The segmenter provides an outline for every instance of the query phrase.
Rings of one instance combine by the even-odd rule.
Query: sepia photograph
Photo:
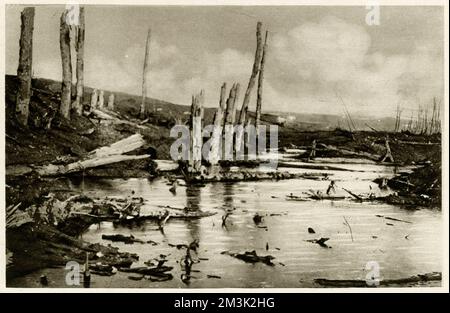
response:
[[[2,158],[4,169],[2,192],[4,273],[3,289],[55,290],[98,289],[184,289],[215,290],[223,288],[253,289],[368,290],[372,292],[404,289],[415,291],[448,289],[448,3],[441,1],[388,4],[383,1],[322,2],[254,3],[248,2],[182,3],[97,1],[2,3],[4,15],[2,95]]]

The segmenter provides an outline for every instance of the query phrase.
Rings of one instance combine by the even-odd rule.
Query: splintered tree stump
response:
[[[219,107],[216,112],[214,118],[214,131],[213,129],[211,148],[209,157],[209,161],[212,166],[216,165],[221,157],[221,149],[222,128],[224,117],[225,104],[226,90],[226,83],[223,83],[221,90],[219,103]]]
[[[263,49],[261,32],[262,24],[261,22],[257,22],[257,28],[256,33],[257,43],[254,62],[251,75],[249,81],[246,92],[245,93],[241,111],[239,119],[239,124],[244,125],[246,121],[247,117],[248,107],[251,95],[252,90],[255,84],[256,78],[258,74],[262,56],[262,51]]]
[[[90,107],[91,111],[97,108],[98,94],[97,89],[94,89],[91,95],[91,100]]]
[[[31,94],[32,61],[32,42],[34,23],[34,17],[35,11],[34,7],[26,7],[21,14],[21,32],[19,46],[20,44],[19,60],[19,64],[17,72],[19,83],[16,101],[16,117],[19,123],[24,126],[27,126],[29,113],[29,105]]]
[[[70,27],[67,23],[67,16],[68,12],[66,9],[61,16],[60,23],[60,47],[62,63],[62,81],[61,98],[61,102],[59,111],[62,117],[66,119],[70,119],[71,99],[72,75],[71,53],[70,40]]]
[[[145,103],[147,96],[147,85],[148,65],[149,61],[150,45],[151,34],[151,30],[149,27],[147,35],[145,52],[143,68],[142,92],[142,98],[140,108],[140,118],[144,118],[146,112]]]
[[[114,94],[111,93],[109,96],[108,100],[108,104],[107,106],[108,110],[114,111],[112,110],[114,110],[114,98],[115,98]]]
[[[100,90],[98,98],[98,105],[99,109],[103,109],[104,107],[104,91],[102,90]]]
[[[76,76],[77,80],[76,87],[76,99],[74,103],[74,107],[77,114],[81,116],[83,109],[83,105],[84,83],[84,49],[85,27],[84,9],[85,8],[81,7],[79,13],[79,20],[78,18],[79,23],[76,27],[77,34],[77,38],[75,46],[76,50]]]
[[[265,38],[260,66],[258,80],[257,99],[256,114],[255,125],[258,134],[258,132],[261,121],[262,98],[263,87],[264,71],[264,67],[267,51],[267,45],[268,31],[266,31]]]

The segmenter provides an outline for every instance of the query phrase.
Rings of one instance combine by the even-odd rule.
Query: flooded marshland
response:
[[[373,260],[380,265],[381,279],[399,279],[422,273],[441,271],[442,249],[442,219],[440,210],[426,209],[414,210],[376,202],[364,203],[353,201],[343,188],[358,194],[373,192],[379,194],[383,193],[372,180],[378,177],[390,177],[397,171],[407,171],[411,168],[398,168],[369,164],[346,164],[342,162],[331,164],[351,171],[338,170],[326,171],[336,182],[336,194],[347,197],[340,201],[320,200],[290,201],[285,197],[290,194],[300,196],[311,190],[326,191],[330,181],[302,179],[229,183],[220,182],[203,185],[179,186],[174,194],[169,191],[170,185],[167,179],[118,179],[110,180],[88,179],[72,184],[75,191],[94,197],[117,196],[139,196],[144,199],[141,215],[163,209],[167,205],[180,208],[186,207],[217,213],[213,216],[196,219],[169,219],[162,232],[156,223],[149,221],[135,226],[115,226],[110,221],[92,225],[82,236],[83,240],[94,243],[111,244],[123,251],[139,254],[139,261],[131,266],[144,266],[144,262],[164,255],[168,261],[165,265],[172,266],[173,279],[161,282],[154,282],[144,279],[136,281],[129,279],[130,273],[119,272],[115,275],[108,277],[93,275],[91,287],[202,288],[228,287],[245,288],[270,287],[319,287],[313,280],[318,278],[337,279],[365,279],[367,273],[366,264]],[[67,287],[65,281],[66,269],[43,269],[29,275],[11,280],[10,285],[39,287],[39,275],[46,274],[52,287]],[[189,281],[183,278],[184,273],[181,264],[187,249],[178,249],[176,245],[189,243],[196,239],[200,242],[195,259],[199,262],[193,264]],[[259,255],[272,255],[273,267],[262,263],[248,263],[221,253],[225,251],[244,253],[253,250]],[[141,243],[128,244],[103,240],[105,234],[130,234],[144,241],[155,241],[156,245]],[[330,238],[325,247],[306,241],[322,237]],[[227,210],[233,212],[222,226],[222,217]],[[263,216],[262,222],[257,225],[254,221],[255,213]],[[302,169],[288,169],[292,172],[322,172]],[[315,233],[307,232],[310,227]]]

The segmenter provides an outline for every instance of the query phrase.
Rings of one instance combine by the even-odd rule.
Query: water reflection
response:
[[[326,191],[330,181],[296,180],[209,184],[204,187],[193,185],[179,188],[176,196],[170,193],[166,180],[160,178],[150,182],[144,179],[110,180],[106,185],[97,180],[85,182],[85,192],[98,197],[128,194],[133,190],[145,199],[144,210],[151,210],[163,205],[207,211],[217,211],[216,215],[206,218],[186,220],[177,219],[169,220],[165,227],[165,234],[155,231],[154,225],[148,224],[131,228],[114,228],[107,224],[102,224],[102,228],[93,227],[82,237],[87,241],[109,244],[101,239],[101,234],[131,234],[145,241],[151,240],[157,242],[156,246],[115,244],[123,251],[138,253],[143,262],[160,254],[168,255],[169,265],[173,266],[174,279],[166,282],[132,282],[119,273],[111,278],[95,277],[96,281],[108,279],[108,286],[115,287],[253,287],[317,287],[314,283],[314,278],[345,279],[365,279],[364,267],[368,261],[377,261],[381,267],[381,274],[384,278],[395,279],[433,271],[441,271],[441,251],[442,225],[441,212],[432,210],[409,211],[398,207],[379,203],[366,204],[349,201],[286,201],[285,196],[291,193],[299,195],[312,189]],[[360,193],[368,192],[373,176],[369,178],[350,172],[340,172],[339,186]],[[273,268],[263,264],[250,264],[220,253],[225,250],[235,252],[256,251],[258,255],[271,255],[275,257]],[[187,248],[179,249],[169,245],[182,243],[188,245],[198,239],[198,256],[202,258],[201,262],[186,262]],[[331,238],[328,242],[332,249],[326,249],[307,241],[322,238]],[[408,221],[412,223],[391,222],[392,226],[377,215],[388,216]],[[226,227],[221,227],[222,217],[227,210],[233,210]],[[264,215],[263,221],[257,226],[252,219],[256,213]],[[343,222],[344,215],[352,229],[353,241],[349,229]],[[222,279],[208,279],[207,274],[220,276]],[[314,235],[308,232],[309,226],[315,230]],[[195,254],[190,250],[190,258]]]

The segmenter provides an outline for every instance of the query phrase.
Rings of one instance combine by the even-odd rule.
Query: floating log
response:
[[[398,285],[402,285],[416,283],[436,281],[442,281],[442,273],[438,272],[430,272],[432,273],[420,274],[406,278],[398,279],[390,279],[380,280],[379,285],[380,286],[388,287]],[[372,287],[374,286],[369,286],[365,280],[333,280],[320,278],[313,280],[320,285],[330,287],[339,287],[343,288],[354,287]]]
[[[109,240],[115,242],[123,242],[126,244],[140,243],[144,243],[144,241],[137,239],[132,235],[128,236],[120,234],[108,235],[103,234],[102,237],[103,240]]]
[[[228,255],[236,258],[249,263],[256,263],[261,262],[265,264],[270,266],[274,266],[275,264],[271,261],[276,258],[270,255],[264,256],[258,256],[255,250],[252,251],[247,251],[244,253],[232,253],[234,252],[225,251],[221,252],[221,254]]]

